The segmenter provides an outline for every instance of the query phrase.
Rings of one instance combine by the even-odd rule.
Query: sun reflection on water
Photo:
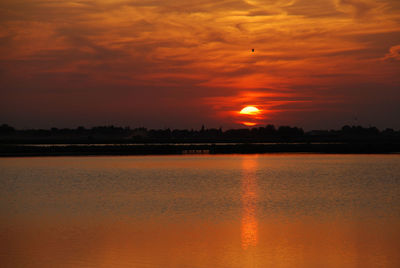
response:
[[[242,193],[241,197],[242,201],[242,213],[241,234],[242,248],[246,250],[251,247],[256,247],[258,240],[258,223],[256,215],[256,206],[258,198],[257,193],[257,182],[256,178],[257,160],[254,156],[249,157],[245,157],[243,160],[242,165],[243,174],[242,179]]]

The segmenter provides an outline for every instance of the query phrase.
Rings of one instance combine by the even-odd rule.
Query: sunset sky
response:
[[[338,128],[346,124],[374,125],[380,128],[400,128],[400,0],[236,0],[221,1],[211,0],[83,0],[79,1],[55,0],[0,0],[0,123],[6,123],[18,128],[76,127],[113,124],[123,126],[157,128],[200,128],[203,123],[207,127],[243,127],[243,121],[252,120],[258,124],[295,125],[307,129]],[[238,112],[249,104],[261,109],[255,118]]]

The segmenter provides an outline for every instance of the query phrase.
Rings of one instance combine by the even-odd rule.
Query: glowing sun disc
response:
[[[260,113],[260,111],[257,107],[253,106],[246,106],[246,107],[242,109],[239,113],[242,114],[251,115],[255,115],[259,113]]]
[[[243,125],[248,126],[254,126],[258,124],[254,122],[253,122],[242,122]]]

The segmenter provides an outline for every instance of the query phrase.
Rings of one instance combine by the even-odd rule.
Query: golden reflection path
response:
[[[247,156],[243,158],[242,167],[243,172],[242,179],[242,191],[241,195],[242,205],[242,211],[241,234],[241,244],[243,249],[245,250],[251,247],[256,247],[258,240],[258,223],[256,215],[256,209],[258,197],[257,194],[257,185],[256,172],[258,163],[257,162],[257,156]]]

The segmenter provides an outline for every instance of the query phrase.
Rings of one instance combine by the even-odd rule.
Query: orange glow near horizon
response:
[[[243,125],[248,126],[254,126],[258,124],[254,122],[253,122],[242,122]]]

